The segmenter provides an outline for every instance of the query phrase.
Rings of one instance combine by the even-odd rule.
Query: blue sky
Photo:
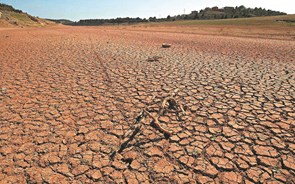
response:
[[[44,18],[52,18],[56,19],[60,18],[64,18],[76,21],[80,19],[97,18],[135,17],[147,18],[151,16],[162,17],[167,17],[167,15],[174,15],[181,14],[185,11],[187,14],[193,10],[199,10],[208,7],[217,6],[221,7],[226,6],[235,6],[244,5],[247,7],[263,7],[263,8],[281,11],[292,14],[295,14],[294,0],[0,0],[0,2],[12,5],[16,8],[25,11],[32,15]]]

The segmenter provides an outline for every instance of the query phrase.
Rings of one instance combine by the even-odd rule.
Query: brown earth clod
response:
[[[163,43],[162,46],[162,48],[170,48],[171,46],[171,44]]]
[[[157,56],[151,56],[153,57],[148,57],[147,61],[150,62],[160,61],[159,60],[163,57]]]

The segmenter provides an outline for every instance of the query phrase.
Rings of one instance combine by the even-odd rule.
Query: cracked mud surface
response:
[[[295,100],[295,41],[290,41],[186,34],[115,30],[106,28],[78,28],[56,27],[58,28],[1,30],[0,36],[0,183],[92,183],[96,182],[115,183],[194,183],[262,183],[295,183],[295,178]],[[159,132],[148,125],[151,119],[144,120],[142,130],[121,153],[117,153],[112,160],[109,155],[121,145],[125,133],[133,126],[135,118],[142,109],[148,106],[157,109],[162,100],[178,87],[179,91],[174,98],[189,108],[180,121],[173,113],[167,112],[159,118],[161,125],[172,132],[172,136],[168,140]],[[159,61],[148,62],[147,57],[160,56]],[[162,43],[171,43],[172,47],[168,49],[161,48]]]

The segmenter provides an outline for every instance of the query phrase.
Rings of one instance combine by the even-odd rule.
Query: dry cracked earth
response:
[[[59,26],[50,28],[36,29],[0,29],[0,179],[0,183],[151,183],[295,183],[295,90],[295,40],[262,39],[177,33],[119,30],[102,27],[71,28]],[[153,114],[158,109],[163,99],[176,89],[179,90],[175,97],[178,103],[188,108],[181,118],[168,111],[159,118],[162,127],[172,132],[172,136],[166,139],[162,133],[150,126],[151,118],[147,117],[141,122],[142,128],[121,153],[113,154],[120,146],[126,134],[134,125],[137,115],[145,108],[149,108]],[[159,61],[148,62],[147,57],[160,56]],[[163,42],[169,43],[173,46],[167,49],[161,48]]]

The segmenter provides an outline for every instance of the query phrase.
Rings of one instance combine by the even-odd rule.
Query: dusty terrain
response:
[[[196,20],[174,21],[152,23],[146,24],[135,24],[131,26],[114,26],[115,29],[120,29],[132,31],[136,30],[139,31],[145,31],[178,33],[182,33],[204,35],[234,36],[237,37],[260,38],[272,39],[283,40],[295,40],[295,14],[289,14],[291,15],[277,16],[255,17],[249,18],[227,19],[205,20]]]
[[[126,30],[103,27],[66,27],[61,26],[53,28],[0,29],[0,183],[92,183],[96,182],[113,183],[247,183],[295,183],[295,127],[294,123],[295,119],[295,43],[294,39],[269,39],[214,35],[165,32],[161,29],[157,31]],[[149,124],[153,120],[149,117],[139,122],[143,127],[121,153],[113,154],[119,148],[128,132],[136,122],[136,117],[145,107],[154,115],[164,98],[170,95],[175,89],[179,89],[175,96],[177,102],[188,108],[181,118],[169,111],[159,118],[161,126],[171,132],[172,136],[166,139],[163,134]],[[159,61],[148,62],[147,57],[160,56]],[[163,42],[172,44],[171,48],[166,49],[160,48]]]

